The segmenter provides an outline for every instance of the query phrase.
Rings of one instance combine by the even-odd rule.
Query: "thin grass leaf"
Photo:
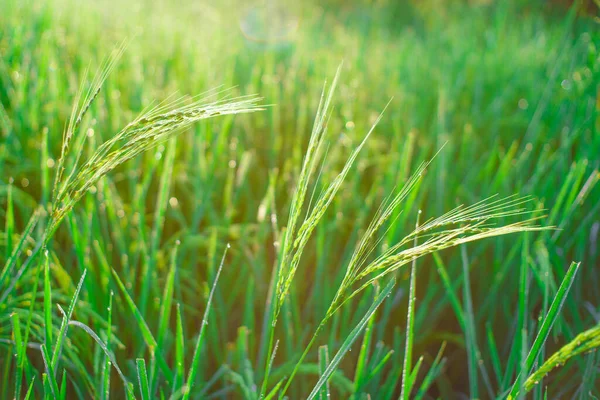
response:
[[[446,346],[446,342],[444,342],[441,347],[437,355],[428,372],[420,386],[414,399],[419,400],[423,398],[436,377],[438,376],[442,369],[445,363],[445,359],[441,359]]]
[[[467,349],[468,374],[469,378],[469,388],[471,398],[478,398],[478,393],[477,354],[477,349],[475,325],[475,319],[472,301],[470,282],[469,262],[467,257],[466,248],[461,245],[461,253],[463,277],[464,278],[463,287],[463,305],[465,312],[465,341]]]
[[[375,319],[376,313],[373,313],[367,325],[361,346],[358,359],[357,364],[355,371],[354,384],[354,391],[357,395],[359,387],[362,385],[362,382],[366,376],[367,356],[371,346],[370,345],[372,336],[372,332]],[[375,297],[377,294],[375,292]]]
[[[410,394],[418,376],[419,371],[423,362],[423,356],[420,356],[414,368],[411,371],[409,376],[407,376],[406,388],[405,390]]]
[[[87,272],[85,269],[77,286],[74,294],[69,305],[66,315],[60,307],[59,305],[59,309],[63,314],[63,322],[59,331],[54,348],[52,356],[52,369],[56,371],[62,353],[63,343],[66,338],[67,333],[68,329],[68,325],[70,321],[76,304]]]
[[[34,375],[30,383],[28,390],[24,399],[25,400],[29,400],[31,396],[33,393],[33,389],[35,381],[35,377]]]
[[[106,354],[110,354],[111,350],[110,348],[112,336],[112,303],[114,294],[111,289],[109,296],[109,303],[107,309],[108,313],[107,318],[107,327],[106,340],[105,361],[103,365],[102,374],[102,386],[101,395],[103,400],[108,400],[110,397],[110,377],[111,375],[110,370],[112,363],[111,358]]]
[[[264,398],[264,400],[270,400],[274,399],[281,387],[285,379],[281,379],[273,388]]]
[[[24,248],[27,241],[28,240],[33,229],[39,220],[41,212],[38,208],[33,214],[29,220],[19,241],[13,249],[7,260],[0,276],[0,288],[4,288],[6,280],[12,275],[19,257]],[[6,291],[1,300],[0,301],[2,305],[7,296]],[[9,292],[11,288],[9,287],[7,291]]]
[[[11,313],[11,319],[13,327],[13,337],[17,353],[17,359],[19,355],[24,349],[24,343],[23,341],[19,317],[17,313]]]
[[[136,359],[136,363],[138,379],[139,386],[142,400],[148,400],[151,398],[150,394],[150,390],[148,378],[147,373],[145,360],[141,358]]]
[[[409,375],[411,375],[412,364],[413,335],[414,337],[414,319],[416,296],[416,269],[417,261],[415,257],[412,263],[409,288],[409,293],[407,317],[406,340],[402,376],[401,394],[399,399],[407,400],[410,396],[412,389],[412,382],[409,382]],[[415,229],[419,229],[419,217],[421,213],[419,209]],[[416,248],[417,242],[417,237],[414,238],[414,245]]]
[[[23,373],[27,362],[27,358],[26,349],[28,345],[31,331],[36,296],[38,291],[39,281],[39,277],[41,268],[38,268],[35,275],[34,284],[30,295],[31,299],[27,316],[27,320],[23,343],[17,357],[17,361],[15,385],[15,399],[21,399],[21,390]]]
[[[324,345],[319,347],[318,357],[319,369],[319,375],[322,376],[325,372],[329,361],[328,346]],[[329,381],[328,379],[320,390],[319,395],[320,400],[330,400],[330,394]]]
[[[223,365],[219,367],[219,368],[207,382],[205,382],[204,386],[200,392],[199,391],[199,396],[200,398],[204,397],[208,395],[208,392],[218,381],[220,379],[229,371],[229,367],[225,365]]]
[[[45,340],[46,344],[51,346],[53,343],[53,339],[52,332],[53,328],[52,317],[52,294],[50,278],[49,259],[48,249],[44,253],[44,309],[45,331]]]
[[[389,361],[394,353],[394,350],[389,350],[384,356],[370,371],[368,376],[363,381],[361,386],[354,392],[358,392],[373,379],[377,377],[381,372],[385,366]]]
[[[580,354],[594,350],[600,346],[600,325],[578,334],[571,342],[561,348],[546,360],[539,369],[532,373],[527,379],[524,384],[524,392],[527,393],[534,387],[539,384],[544,377],[551,371],[556,368],[564,365],[570,359]]]
[[[184,383],[185,365],[185,357],[184,355],[185,345],[183,329],[183,324],[181,314],[180,305],[178,302],[176,312],[176,327],[175,350],[175,360],[176,364],[175,369],[174,383],[173,385],[172,396],[181,391]]]
[[[215,292],[217,283],[224,264],[228,249],[231,247],[228,243],[223,254],[220,265],[217,271],[207,302],[206,307],[199,332],[190,368],[187,379],[187,383],[186,385],[188,390],[184,394],[183,399],[188,400],[193,388],[196,376],[198,372],[201,349],[204,337],[205,327],[208,323],[208,319],[212,300]]]
[[[535,339],[526,359],[525,365],[525,369],[520,371],[514,384],[508,396],[508,399],[514,399],[520,390],[520,388],[518,384],[521,374],[529,374],[540,351],[545,342],[554,323],[565,301],[574,280],[580,264],[573,262],[570,266],[554,298]]]
[[[170,318],[173,298],[174,284],[176,269],[177,251],[180,244],[178,239],[171,254],[170,263],[170,267],[164,287],[162,299],[160,306],[158,328],[157,346],[160,348],[164,346],[165,339],[168,332],[168,326]],[[151,387],[153,387],[157,380],[157,376],[156,365],[152,372]]]
[[[100,338],[90,327],[83,323],[75,320],[72,320],[68,322],[70,326],[74,326],[83,329],[100,347],[103,351],[107,358],[108,358],[119,375],[124,385],[126,392],[132,394],[130,384],[126,378],[122,371],[119,367],[113,354],[109,351],[108,347]]]
[[[62,400],[66,400],[66,387],[67,383],[66,376],[66,370],[63,370],[62,378],[61,380],[60,395],[60,399]]]
[[[382,291],[375,299],[373,303],[365,315],[344,341],[340,348],[315,386],[308,397],[308,400],[314,399],[319,393],[320,389],[324,386],[331,375],[337,368],[342,359],[349,350],[367,324],[372,315],[382,303],[389,295],[396,282],[395,279],[391,279]]]
[[[156,259],[163,228],[172,178],[172,174],[175,157],[176,147],[176,138],[168,143],[162,172],[160,178],[156,203],[153,228],[151,232],[149,247],[146,254],[147,254],[141,276],[141,291],[139,303],[140,310],[144,316],[146,310],[146,306],[150,293],[150,281],[155,278],[156,274],[155,268],[156,264]],[[161,344],[161,332],[159,331],[158,343]]]
[[[5,228],[4,232],[6,240],[5,248],[6,260],[10,259],[13,249],[14,220],[13,190],[13,179],[11,178],[8,185],[5,216]],[[2,280],[0,275],[0,287],[2,287]],[[4,268],[3,273],[4,275]]]
[[[160,352],[156,352],[157,347],[157,343],[148,326],[126,288],[114,269],[111,269],[114,278],[123,295],[128,306],[142,334],[144,340],[150,351],[151,357],[156,357],[158,364],[168,383],[171,385],[173,384],[173,378],[172,373],[167,364],[164,358]]]
[[[43,360],[46,371],[46,382],[48,383],[52,396],[55,400],[58,399],[58,395],[59,391],[57,383],[55,377],[55,372],[52,365],[50,361],[50,356],[46,347],[43,343],[40,348]]]

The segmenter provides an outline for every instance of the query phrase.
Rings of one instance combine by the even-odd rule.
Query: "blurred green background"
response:
[[[201,122],[168,144],[176,149],[164,226],[156,252],[157,274],[151,277],[156,297],[143,316],[154,327],[171,252],[179,239],[177,299],[185,314],[185,337],[193,338],[219,255],[227,242],[232,246],[217,292],[201,379],[207,379],[225,362],[235,370],[246,368],[233,350],[241,325],[249,328],[249,359],[256,365],[264,306],[274,260],[272,213],[283,227],[323,85],[344,62],[329,127],[328,157],[316,189],[331,181],[391,98],[391,103],[312,241],[294,288],[282,328],[275,375],[285,376],[285,363],[301,353],[311,327],[322,316],[340,280],[340,271],[381,200],[404,182],[419,163],[432,157],[445,143],[415,195],[387,232],[384,243],[395,243],[414,227],[417,209],[428,219],[463,203],[470,204],[494,194],[534,196],[536,208],[547,209],[542,225],[557,226],[558,230],[486,240],[431,257],[419,261],[415,350],[429,364],[445,340],[447,364],[430,390],[431,397],[456,398],[469,392],[464,335],[438,271],[443,264],[459,299],[463,299],[463,263],[468,263],[478,344],[481,351],[480,397],[498,395],[508,388],[519,365],[514,346],[520,266],[526,262],[530,337],[571,261],[581,261],[581,269],[549,341],[546,355],[600,319],[600,235],[600,36],[597,7],[589,3],[585,12],[547,1],[277,1],[250,3],[243,1],[145,1],[3,0],[0,4],[0,224],[4,227],[9,182],[13,182],[17,232],[21,232],[37,204],[48,202],[63,131],[74,97],[88,68],[94,72],[113,49],[125,40],[127,49],[96,100],[83,127],[90,138],[85,152],[105,141],[147,107],[173,95],[195,95],[216,87],[233,88],[235,94],[260,94],[269,106],[264,112]],[[116,291],[108,266],[115,268],[135,299],[157,205],[157,193],[166,146],[161,146],[114,171],[79,205],[58,232],[52,250],[54,299],[66,302],[84,267],[89,269],[76,316],[103,332],[110,290]],[[362,390],[375,398],[387,398],[400,389],[394,367],[402,362],[408,271],[401,270],[399,290],[386,304],[374,333],[383,348],[395,350],[389,365]],[[93,394],[101,353],[89,338],[74,333],[69,346],[70,376],[82,394]],[[554,398],[590,392],[600,396],[594,382],[583,379],[599,361],[594,352],[567,365],[547,381]],[[114,353],[133,381],[134,359],[147,350],[120,299],[112,321],[120,346]],[[365,304],[344,311],[321,340],[335,348]],[[10,313],[27,307],[17,295],[0,310],[0,336],[11,337]],[[300,398],[317,378],[308,372],[294,387],[290,398]],[[217,388],[227,389],[223,398],[242,396],[240,388],[221,376]],[[351,379],[356,351],[344,360],[341,372]],[[16,288],[22,294],[31,289],[32,274],[24,274]],[[9,366],[9,346],[0,347],[0,363]],[[340,384],[334,397],[346,398],[351,394]],[[12,385],[5,385],[0,394],[7,396]],[[490,331],[498,353],[491,350]],[[44,337],[41,327],[33,337]],[[0,244],[10,240],[4,232]]]

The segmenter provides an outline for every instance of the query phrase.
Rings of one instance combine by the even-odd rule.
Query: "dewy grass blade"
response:
[[[445,349],[446,343],[445,341],[441,347],[427,374],[423,380],[421,384],[417,393],[414,398],[415,400],[419,400],[423,398],[436,377],[438,376],[442,369],[445,363],[445,359],[441,358]]]
[[[39,209],[32,216],[28,222],[22,235],[19,241],[12,251],[12,252],[5,265],[0,276],[0,289],[4,288],[5,283],[9,276],[11,276],[13,272],[19,257],[24,248],[27,241],[33,229],[36,225],[39,219],[40,215]],[[3,299],[7,297],[3,295]],[[3,304],[1,300],[0,304]]]
[[[35,276],[34,284],[32,290],[31,289],[30,301],[25,332],[23,340],[23,351],[20,352],[17,358],[15,393],[15,399],[21,399],[21,389],[23,372],[27,363],[26,349],[29,343],[32,325],[32,321],[34,314],[34,307],[36,303],[36,298],[38,291],[40,272],[42,268],[41,264],[37,269]]]
[[[46,347],[43,343],[40,348],[42,353],[42,357],[46,371],[46,376],[52,396],[55,400],[58,399],[58,394],[59,392],[57,383],[55,377],[55,372],[51,364],[50,360],[50,356]]]
[[[471,398],[478,398],[477,350],[478,347],[476,342],[475,319],[471,294],[469,264],[465,246],[461,246],[461,255],[462,261],[464,282],[463,283],[463,289],[465,317],[465,339],[467,350],[468,371],[470,394]]]
[[[33,389],[35,381],[35,376],[33,376],[29,386],[28,390],[24,399],[25,400],[29,400],[31,397],[33,393]]]
[[[80,322],[75,320],[70,320],[69,325],[81,328],[100,346],[107,358],[108,358],[119,375],[124,385],[126,392],[130,392],[131,388],[129,383],[126,378],[119,366],[113,354],[109,351],[108,347],[92,329],[88,326]],[[134,393],[128,393],[132,395]]]
[[[319,369],[319,374],[320,376],[324,375],[329,362],[328,346],[324,345],[319,347],[318,357]],[[329,381],[327,380],[320,390],[319,395],[319,400],[330,400],[330,394]]]
[[[114,269],[111,269],[114,278],[122,293],[129,308],[132,313],[141,332],[144,340],[149,349],[151,356],[155,357],[161,370],[169,384],[173,383],[172,373],[162,354],[156,351],[157,349],[157,343],[148,326],[138,309],[135,303],[129,294],[123,283]]]
[[[112,289],[109,294],[109,301],[107,309],[108,313],[107,318],[106,345],[105,355],[105,359],[102,371],[102,379],[101,400],[109,400],[110,396],[110,369],[112,362],[110,355],[111,348],[112,332],[112,310],[113,298],[114,294]]]
[[[414,319],[416,295],[416,269],[417,259],[415,258],[412,262],[409,289],[409,293],[407,317],[407,324],[405,350],[402,377],[401,392],[400,399],[407,400],[410,398],[410,394],[412,390],[412,382],[409,382],[409,377],[411,374],[412,364],[412,353],[414,330]],[[421,212],[419,209],[415,229],[419,229],[419,217]],[[416,248],[418,238],[416,236],[413,243]]]
[[[549,310],[544,319],[532,346],[528,354],[525,364],[525,369],[520,371],[508,397],[509,400],[515,398],[521,389],[518,384],[521,374],[528,375],[533,367],[535,359],[543,346],[558,315],[564,303],[574,280],[580,264],[573,262],[562,281],[560,286],[553,300]]]
[[[386,286],[377,297],[365,315],[344,341],[342,345],[323,374],[320,378],[308,397],[308,400],[311,400],[318,396],[320,389],[324,386],[331,375],[337,368],[342,359],[349,350],[367,324],[373,314],[381,304],[389,295],[396,282],[395,279],[391,279]]]
[[[44,311],[45,333],[45,341],[47,345],[52,346],[53,341],[52,332],[53,327],[52,316],[52,295],[50,279],[49,260],[49,254],[47,249],[44,253]]]
[[[527,392],[540,383],[543,377],[547,375],[552,370],[557,367],[564,365],[568,360],[582,353],[591,351],[600,346],[600,327],[596,326],[578,335],[569,343],[561,348],[544,362],[542,366],[528,377],[524,384],[524,391]]]
[[[147,301],[150,295],[150,282],[156,275],[155,271],[157,254],[159,249],[159,245],[162,235],[163,226],[165,221],[165,215],[168,204],[168,198],[171,185],[171,181],[176,149],[176,137],[168,142],[162,174],[161,172],[155,211],[153,227],[150,236],[150,242],[147,256],[143,263],[145,267],[142,271],[141,282],[141,293],[139,303],[140,310],[144,316],[146,312]],[[161,343],[161,338],[159,332],[159,346]]]
[[[189,372],[187,379],[187,387],[183,397],[183,400],[189,399],[199,367],[200,355],[204,337],[205,327],[208,323],[208,320],[211,304],[222,269],[224,264],[228,249],[231,247],[227,244],[219,267],[216,274],[207,302],[206,307],[199,332]]]
[[[63,315],[63,324],[62,324],[57,337],[56,342],[52,356],[52,369],[56,372],[60,358],[62,354],[63,343],[66,338],[67,333],[68,329],[68,324],[70,321],[76,304],[86,275],[87,270],[84,270],[70,303],[67,313]],[[59,309],[62,310],[59,305]]]
[[[6,243],[5,245],[6,259],[7,260],[11,259],[11,254],[13,250],[14,219],[13,191],[13,179],[11,178],[8,185],[5,216],[5,231],[4,231]],[[0,279],[0,287],[2,287],[2,279]]]
[[[185,351],[185,343],[183,329],[183,324],[182,320],[180,306],[178,302],[176,312],[176,327],[175,350],[175,363],[176,361],[174,382],[172,392],[172,397],[176,393],[180,391],[183,384],[184,384],[185,362],[184,349]]]
[[[138,377],[138,381],[142,400],[150,400],[151,397],[149,383],[147,373],[145,359],[141,358],[136,359],[136,364]]]
[[[169,271],[164,288],[159,314],[157,345],[159,348],[164,346],[168,331],[168,326],[170,318],[173,299],[175,275],[176,271],[177,251],[180,244],[178,239],[171,254]],[[151,372],[151,378],[150,385],[153,389],[157,379],[157,365],[151,366],[152,367]]]
[[[373,313],[367,325],[361,346],[359,355],[355,371],[354,384],[354,390],[356,394],[358,390],[367,376],[367,359],[371,346],[372,335],[375,319],[376,313]],[[375,292],[375,296],[377,296],[377,292]],[[375,290],[378,290],[377,286]]]

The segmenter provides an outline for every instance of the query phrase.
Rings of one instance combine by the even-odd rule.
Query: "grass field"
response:
[[[274,1],[249,5],[240,0],[211,2],[31,0],[1,0],[0,4],[0,399],[75,398],[354,399],[597,398],[600,394],[597,348],[600,344],[600,34],[598,18],[538,1]]]

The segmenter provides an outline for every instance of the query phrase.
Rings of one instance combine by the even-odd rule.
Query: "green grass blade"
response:
[[[423,356],[420,356],[418,360],[411,372],[409,376],[407,376],[406,389],[406,391],[410,394],[418,376],[419,371],[421,366],[423,362]]]
[[[20,323],[19,315],[16,313],[12,313],[11,315],[11,319],[13,327],[13,336],[14,344],[17,350],[17,354],[24,350],[23,349],[24,344],[23,341]]]
[[[14,220],[13,190],[13,182],[12,177],[9,181],[6,203],[7,202],[5,214],[5,231],[4,231],[6,243],[5,246],[6,256],[6,260],[10,259],[13,249]],[[2,287],[2,281],[0,278],[0,287]]]
[[[570,342],[555,353],[544,362],[542,366],[528,377],[524,384],[524,392],[526,393],[541,382],[542,379],[552,370],[563,365],[572,358],[580,354],[594,350],[600,346],[600,327],[597,326],[579,334]]]
[[[60,399],[62,400],[66,400],[67,389],[66,370],[63,370],[62,378],[61,380],[60,395]]]
[[[142,336],[149,350],[152,357],[156,357],[159,367],[170,385],[173,383],[172,373],[169,368],[164,358],[160,352],[156,352],[157,347],[157,343],[148,326],[141,314],[135,303],[129,294],[125,286],[114,269],[111,269],[114,278],[123,295],[128,306],[142,334]]]
[[[52,294],[50,278],[49,258],[48,249],[44,253],[44,309],[45,331],[45,341],[47,345],[51,346],[53,343],[53,338],[52,331],[53,327],[52,318]]]
[[[319,347],[318,357],[319,369],[319,375],[322,376],[325,372],[329,361],[328,346],[324,345]],[[328,379],[320,390],[319,395],[319,400],[330,400],[330,394],[329,381]]]
[[[470,398],[478,398],[478,394],[477,355],[477,349],[474,317],[469,274],[469,264],[465,246],[461,246],[461,251],[463,270],[463,274],[464,280],[463,285],[463,289],[465,317],[465,341],[467,349],[468,370],[470,394]]]
[[[18,259],[25,246],[26,242],[30,235],[33,229],[36,225],[39,220],[40,213],[37,209],[29,220],[21,237],[16,245],[13,249],[0,275],[0,288],[4,288],[5,284],[7,280],[12,274],[15,268]],[[2,296],[2,300],[0,300],[1,305],[8,295],[5,291]],[[9,288],[5,290],[10,290],[10,286]]]
[[[423,398],[436,377],[439,375],[446,361],[442,357],[446,345],[446,341],[441,346],[439,351],[428,372],[420,386],[414,399],[419,400]]]
[[[30,301],[25,332],[23,342],[22,349],[19,353],[17,359],[16,377],[15,386],[15,398],[17,399],[21,398],[21,389],[23,373],[27,362],[27,355],[26,351],[30,336],[31,333],[32,321],[34,314],[34,307],[36,303],[36,298],[38,290],[40,272],[43,267],[38,267],[35,276],[34,284],[32,290],[31,289]]]
[[[88,270],[84,270],[68,308],[67,314],[63,314],[63,324],[62,324],[57,337],[52,356],[52,369],[56,372],[60,358],[62,353],[63,343],[66,338],[67,333],[68,329],[68,325],[70,321],[79,296],[87,271]],[[58,308],[62,311],[62,309]]]
[[[139,357],[136,361],[138,380],[142,400],[150,400],[151,397],[149,383],[147,373],[145,360]]]
[[[402,377],[401,391],[400,400],[408,400],[412,389],[412,382],[409,382],[409,376],[411,375],[412,363],[413,335],[414,337],[414,319],[416,296],[416,270],[417,260],[416,258],[412,260],[409,288],[409,293],[407,317],[406,338]],[[419,226],[419,217],[421,212],[420,211],[417,217],[416,230]],[[413,246],[417,247],[417,237],[415,237]]]
[[[142,271],[141,282],[141,293],[139,303],[139,308],[143,316],[146,312],[147,301],[151,295],[150,282],[156,278],[156,260],[165,220],[165,215],[168,204],[168,198],[171,186],[173,166],[175,157],[176,145],[176,138],[168,143],[162,172],[160,178],[154,218],[154,222],[150,237],[150,241],[145,262],[145,267]],[[159,331],[159,338],[158,343],[161,344],[161,336]]]
[[[158,348],[164,347],[166,335],[168,334],[168,330],[173,299],[175,275],[176,271],[177,250],[180,243],[178,239],[171,254],[170,267],[164,287],[162,300],[160,305],[157,344]],[[152,372],[150,384],[153,389],[158,378],[157,372],[157,366],[156,363]]]
[[[55,372],[52,365],[50,361],[51,359],[45,344],[42,344],[41,347],[42,356],[44,364],[46,371],[46,377],[52,396],[55,400],[58,399],[58,395],[59,391],[57,383],[55,377]]]
[[[322,376],[321,376],[308,397],[308,400],[311,400],[318,396],[320,389],[324,386],[331,375],[337,368],[342,359],[349,350],[360,334],[366,326],[371,317],[384,300],[387,298],[395,284],[395,279],[391,279],[385,287],[373,302],[371,306],[365,315],[344,341],[341,347],[336,354]]]
[[[172,395],[173,396],[181,390],[181,386],[184,384],[185,364],[185,357],[184,353],[185,349],[185,345],[183,329],[183,324],[181,314],[180,305],[178,302],[176,310],[176,322],[175,355],[175,363],[176,361],[174,381]]]
[[[35,381],[35,377],[34,375],[30,383],[28,390],[24,399],[25,400],[29,400],[33,393],[33,389]]]
[[[552,327],[565,301],[574,280],[580,264],[573,262],[570,266],[552,302],[547,314],[544,319],[527,357],[525,364],[525,369],[520,371],[508,397],[509,400],[515,398],[520,389],[518,384],[521,374],[529,375],[536,359],[549,334]]]
[[[208,319],[212,300],[225,260],[230,245],[228,244],[225,250],[219,267],[216,274],[207,302],[206,307],[202,321],[192,360],[192,364],[191,364],[187,379],[187,390],[184,394],[183,399],[188,400],[191,394],[195,379],[198,372],[201,349],[204,337],[205,327],[208,323]]]
[[[176,271],[177,251],[179,244],[178,240],[173,250],[171,256],[169,273],[165,284],[160,308],[159,319],[159,328],[157,341],[158,345],[162,347],[167,333],[168,333],[168,324],[169,324],[171,308],[173,299],[175,275]]]
[[[131,388],[130,385],[122,371],[119,367],[113,354],[109,350],[107,346],[93,330],[88,326],[81,322],[72,319],[69,323],[70,326],[74,326],[79,328],[85,331],[101,348],[106,356],[110,361],[117,372],[121,378],[123,382],[126,392],[130,392]]]
[[[107,324],[105,360],[102,371],[102,384],[101,395],[102,400],[108,400],[110,397],[110,370],[112,363],[111,358],[106,354],[110,354],[111,349],[112,331],[112,312],[113,298],[114,294],[112,289],[109,294],[109,303],[107,309],[108,313],[107,318]]]
[[[367,366],[367,358],[371,347],[371,343],[373,327],[375,319],[376,313],[373,313],[367,325],[361,346],[356,368],[355,367],[354,386],[354,390],[355,394],[358,394],[358,390],[362,384],[363,380],[365,379],[367,374],[365,369]]]
[[[270,393],[267,394],[264,398],[264,400],[270,400],[274,399],[278,392],[284,382],[284,379],[281,379],[273,388]]]

